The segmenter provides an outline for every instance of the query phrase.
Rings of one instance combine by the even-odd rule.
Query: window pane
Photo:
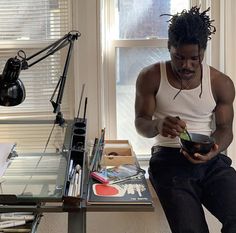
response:
[[[57,38],[63,34],[68,31],[68,0],[36,0],[18,1],[0,0],[0,40],[44,40]],[[64,31],[61,31],[63,27]]]
[[[1,115],[0,116],[1,119],[9,118],[29,117],[50,119],[55,117],[50,99],[62,74],[69,45],[45,59],[39,60],[49,52],[49,48],[43,52],[41,51],[68,32],[70,20],[69,10],[69,0],[40,0],[36,1],[32,0],[21,1],[17,0],[2,0],[0,3],[0,69],[3,70],[8,59],[17,55],[17,51],[24,50],[28,58],[34,55],[36,56],[27,61],[29,65],[38,60],[38,63],[26,70],[21,70],[20,78],[24,84],[26,91],[26,100],[21,104],[12,108],[0,106]],[[69,78],[67,78],[66,85],[61,107],[66,118],[73,111],[68,99],[74,93],[67,91]],[[57,97],[57,92],[53,101]]]
[[[188,0],[133,0],[117,0],[116,29],[117,27],[116,38],[125,39],[138,39],[161,38],[167,38],[167,32],[168,26],[167,22],[168,18],[167,16],[160,17],[161,14],[173,14],[177,12],[180,12],[184,9],[188,9],[190,4]]]
[[[154,142],[154,139],[147,139],[139,135],[136,131],[134,125],[134,121],[135,113],[134,109],[135,91],[135,85],[137,77],[142,68],[148,65],[152,64],[161,60],[169,59],[169,54],[167,49],[163,48],[120,48],[116,50],[117,70],[116,90],[117,122],[117,139],[127,139],[131,141],[134,148],[137,154],[150,154],[150,149]]]

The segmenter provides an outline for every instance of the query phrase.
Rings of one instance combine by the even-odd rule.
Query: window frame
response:
[[[27,40],[0,40],[0,51],[8,50],[11,51],[15,51],[15,56],[19,50],[34,49],[38,52],[45,48],[60,38],[58,37],[54,39],[38,40],[31,39]],[[0,115],[0,119],[4,120],[5,119],[11,119],[24,118],[22,117],[33,119],[37,119],[39,114],[38,112],[24,112],[20,111],[19,113],[13,111],[13,113],[7,113]],[[67,25],[68,31],[72,30],[72,20],[73,22],[72,13],[72,9],[73,9],[72,5],[74,0],[63,0],[66,2],[68,11],[68,23]],[[70,94],[67,101],[69,106],[66,111],[66,115],[70,118],[74,115],[74,95]],[[48,119],[48,118],[53,119],[55,114],[52,114],[53,110],[53,106],[50,110],[41,111],[40,120],[45,118]],[[67,53],[67,47],[55,53],[60,53],[59,57],[61,57],[60,67],[64,67],[65,62],[64,58],[66,57]],[[73,54],[72,59],[69,69],[68,73],[72,76],[74,76],[73,65]],[[67,89],[72,89],[74,81],[67,78],[66,82],[68,86]],[[34,54],[26,53],[27,57],[28,57]],[[62,68],[58,76],[58,77],[62,74],[63,70]],[[35,57],[40,59],[40,55]],[[27,72],[27,70],[23,70],[25,71],[20,72]],[[31,67],[36,67],[36,65]],[[48,98],[48,103],[50,100]],[[63,36],[65,35],[61,35],[61,37]],[[47,57],[46,59],[43,61],[46,61]],[[31,63],[29,60],[29,64]],[[26,91],[27,94],[27,88]],[[21,79],[21,74],[20,77]],[[74,94],[74,89],[73,92]]]
[[[45,142],[48,138],[49,132],[52,128],[53,123],[56,117],[56,113],[53,113],[53,108],[50,103],[50,100],[47,96],[44,100],[49,102],[50,107],[44,110],[34,111],[37,107],[33,104],[30,106],[34,106],[30,110],[18,111],[13,109],[13,111],[8,113],[1,113],[0,116],[1,135],[0,140],[2,143],[10,141],[14,141],[20,132],[19,150],[21,151],[25,150],[30,151],[32,146],[33,149],[45,146]],[[23,50],[32,49],[38,52],[45,48],[59,39],[67,33],[72,30],[72,24],[74,20],[74,15],[72,14],[73,6],[76,1],[74,0],[65,0],[65,7],[68,17],[63,25],[60,37],[59,35],[52,39],[48,39],[36,40],[32,39],[20,40],[0,40],[0,51],[13,51],[17,55],[18,50]],[[74,94],[76,87],[74,87],[74,71],[77,63],[76,56],[78,48],[75,41],[74,51],[73,49],[71,59],[69,66],[66,82],[65,91],[69,93],[65,99],[65,92],[64,94],[61,109],[65,119],[73,119],[75,115]],[[59,78],[62,74],[69,46],[69,45],[54,54],[60,57],[60,62],[57,63],[60,68],[56,75]],[[28,127],[22,127],[22,119]],[[51,145],[49,149],[53,150],[58,149]],[[33,54],[26,52],[27,58]],[[38,124],[35,132],[33,124]],[[40,135],[38,141],[35,140],[36,135]],[[55,137],[52,135],[51,144],[53,143]],[[48,123],[43,124],[40,122],[44,121]],[[37,59],[41,57],[40,55],[35,57]],[[61,17],[64,17],[64,14],[60,14]],[[26,89],[26,93],[31,90]],[[64,131],[63,126],[60,131]],[[44,59],[45,63],[48,58]],[[53,131],[57,132],[58,128]],[[20,72],[28,72],[26,70]],[[53,95],[52,91],[49,95]],[[20,145],[24,144],[24,148]],[[31,59],[28,63],[31,64]],[[62,108],[64,104],[65,108]],[[31,67],[36,67],[37,65]]]
[[[100,28],[101,26],[101,57],[102,55],[101,64],[101,85],[104,91],[101,96],[102,110],[102,117],[104,124],[106,128],[106,135],[108,138],[117,139],[117,127],[116,104],[116,49],[119,48],[137,47],[148,48],[167,48],[168,39],[158,38],[152,39],[135,39],[131,40],[123,39],[115,39],[111,37],[114,35],[114,27],[115,19],[114,21],[115,11],[115,4],[114,0],[102,0],[100,7],[101,11],[100,14],[102,14]],[[206,9],[212,4],[207,0],[190,0],[190,6],[196,5],[200,5],[202,9]],[[211,65],[211,42],[209,41],[207,50],[205,54],[205,58]],[[103,32],[106,30],[106,33]]]

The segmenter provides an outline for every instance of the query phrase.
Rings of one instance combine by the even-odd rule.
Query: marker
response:
[[[24,233],[31,232],[31,229],[22,228],[22,229],[11,228],[7,228],[5,229],[0,229],[0,233]]]
[[[27,224],[26,223],[26,222],[25,220],[21,220],[17,221],[10,220],[8,221],[4,221],[0,222],[0,229],[12,227],[23,225]]]
[[[77,195],[78,185],[78,181],[79,175],[77,171],[76,173],[74,185],[73,196],[76,196]]]
[[[29,221],[34,220],[34,215],[20,215],[8,214],[4,214],[6,215],[1,215],[0,218],[0,220],[22,220]]]
[[[75,176],[76,174],[75,171],[70,182],[68,193],[68,196],[73,196],[73,192],[74,188]]]
[[[79,173],[78,182],[77,191],[76,195],[79,196],[80,194],[81,184],[82,174],[82,170],[80,170]]]

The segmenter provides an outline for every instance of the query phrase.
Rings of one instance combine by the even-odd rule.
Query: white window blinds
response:
[[[28,57],[43,49],[66,34],[71,30],[70,25],[71,20],[70,7],[70,0],[0,0],[0,73],[1,73],[8,59],[17,55],[18,50],[23,50]],[[26,93],[26,100],[21,104],[14,107],[4,107],[0,106],[0,121],[15,119],[54,119],[55,117],[50,101],[53,92],[63,71],[67,51],[66,47],[29,68],[21,71],[20,78],[25,85]],[[21,127],[15,123],[13,131],[11,126],[6,127],[1,122],[0,127],[0,142],[8,141],[15,137],[12,134],[21,132],[22,140],[27,137],[27,140],[24,140],[24,145],[35,143],[30,140],[35,132],[29,127]],[[65,118],[70,117],[71,110],[70,97],[74,93],[66,90],[71,82],[71,77],[67,77],[66,85],[62,103],[61,109]],[[37,133],[46,128],[38,126]],[[42,137],[42,144],[45,144],[46,137]],[[37,140],[37,145],[41,142]]]
[[[69,16],[68,11],[68,0],[9,0],[0,0],[0,39],[3,40],[39,40],[43,41],[52,39],[57,38],[64,34],[68,29]]]
[[[9,57],[14,57],[19,49],[23,49],[26,53],[27,56],[34,54],[61,37],[69,31],[69,7],[68,0],[40,0],[36,1],[32,0],[17,0],[5,1],[0,1],[0,69],[2,70]],[[62,72],[64,65],[64,60],[65,54],[62,50],[28,69],[29,70],[22,71],[20,77],[24,84],[26,89],[26,100],[19,106],[12,108],[0,107],[0,118],[10,117],[18,115],[30,116],[45,117],[51,116],[52,108],[49,101],[55,87]],[[64,105],[63,113],[68,114],[69,110],[65,104]],[[64,98],[64,102],[66,101],[68,96],[65,93]]]

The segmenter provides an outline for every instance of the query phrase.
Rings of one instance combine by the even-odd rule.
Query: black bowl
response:
[[[211,149],[214,144],[214,138],[206,135],[193,133],[189,133],[191,140],[192,141],[184,139],[180,137],[180,140],[182,148],[188,152],[190,154],[198,153],[203,154],[203,155],[208,153]]]

